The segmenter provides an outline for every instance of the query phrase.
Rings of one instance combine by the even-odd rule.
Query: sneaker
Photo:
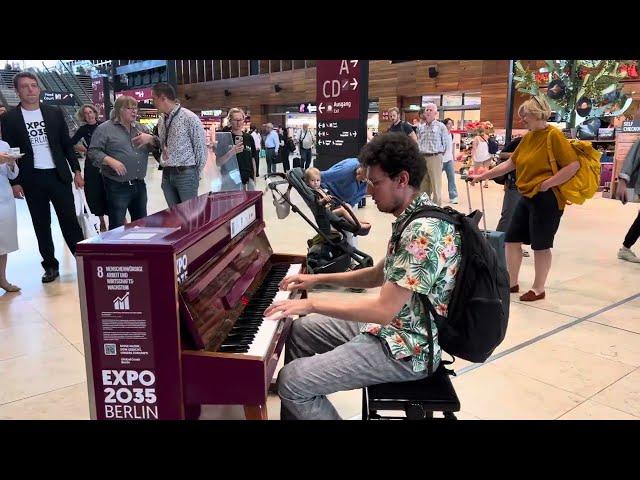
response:
[[[629,249],[623,246],[618,252],[617,257],[620,259],[634,263],[640,263],[640,258],[639,258]]]
[[[453,204],[458,204],[459,202],[458,203],[458,198],[456,197],[451,199],[450,198],[450,203]]]

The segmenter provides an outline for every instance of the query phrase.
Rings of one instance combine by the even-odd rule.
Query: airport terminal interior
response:
[[[458,358],[451,367],[457,374],[450,379],[460,401],[459,420],[640,420],[640,264],[617,258],[622,242],[638,214],[638,203],[622,204],[604,187],[582,205],[567,205],[554,243],[553,262],[546,286],[546,298],[531,303],[518,299],[534,281],[534,258],[529,245],[523,247],[532,254],[523,259],[520,275],[521,294],[512,293],[507,335],[485,363],[472,363]],[[76,260],[66,246],[52,206],[51,227],[61,277],[52,282],[43,284],[38,244],[26,201],[17,199],[16,206],[19,249],[8,254],[7,279],[22,290],[0,294],[0,420],[89,420],[91,412],[81,305],[92,300],[81,298]],[[307,241],[317,233],[295,212],[279,219],[264,174],[267,170],[266,158],[260,157],[260,173],[255,186],[260,193],[267,237],[275,253],[307,255]],[[210,113],[193,106],[208,90],[194,94],[195,82],[186,83],[185,70],[178,74],[178,97],[192,96],[181,104],[197,112],[209,132],[222,127],[228,107],[256,105],[258,93],[247,103],[236,97],[230,71],[213,69],[203,85],[216,90],[216,103],[224,99],[228,88],[238,105],[212,103]],[[461,165],[456,157],[457,204],[450,203],[444,172],[442,178],[443,206],[450,206],[462,212],[480,208],[483,193],[487,229],[494,230],[499,220],[505,187],[490,180],[486,188],[466,184],[458,171]],[[504,112],[497,113],[496,103],[503,105],[507,94],[498,93],[499,101],[484,101],[492,95],[493,87],[467,95],[466,106],[460,92],[461,108],[448,115],[443,96],[435,103],[444,110],[440,116],[454,118],[455,129],[464,132],[471,122],[492,120],[500,137],[505,135]],[[385,258],[394,216],[380,212],[369,195],[356,211],[359,220],[371,223],[371,232],[358,238],[358,248],[372,256],[374,263]],[[311,112],[304,102],[317,104],[314,97],[301,100],[298,112],[263,109],[259,115],[251,111],[251,121],[280,123],[295,136],[307,121],[316,132],[315,111]],[[148,192],[147,211],[150,215],[168,208],[161,186],[162,174],[154,157],[149,155],[145,178]],[[362,419],[362,391],[358,389],[328,395],[343,420]],[[197,417],[201,420],[244,420],[246,415],[242,405],[203,405]],[[321,286],[308,292],[309,297],[344,300],[379,295],[380,287],[357,292],[342,288]],[[389,127],[387,111],[392,103],[386,98],[365,118],[371,139]],[[211,149],[197,192],[201,196],[220,186],[220,175]],[[162,80],[162,64],[154,64],[149,79],[130,81],[128,89],[140,89]],[[269,420],[280,420],[280,397],[270,389],[265,410]],[[409,123],[418,118],[416,109],[398,100],[401,117]],[[306,216],[314,217],[298,192],[292,189],[291,200]],[[288,67],[280,60],[276,80],[295,75],[295,61]],[[158,120],[149,99],[147,112],[138,104],[139,116]],[[425,90],[420,106],[447,91]],[[476,97],[489,105],[492,118],[484,117],[482,107],[474,105]],[[275,374],[284,364],[281,354]],[[447,67],[440,66],[440,75],[447,75]],[[125,69],[131,79],[139,73]],[[305,71],[316,66],[303,63]],[[278,163],[277,171],[283,172],[283,163]],[[247,74],[255,65],[247,64]],[[402,98],[394,93],[387,97]]]

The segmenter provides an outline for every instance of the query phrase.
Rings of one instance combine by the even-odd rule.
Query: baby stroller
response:
[[[357,234],[365,234],[359,221],[347,207],[347,210],[353,219],[354,223],[337,215],[318,200],[316,192],[308,186],[304,180],[304,171],[300,168],[294,168],[286,174],[278,172],[269,174],[269,177],[277,177],[281,179],[268,182],[279,219],[283,219],[287,217],[291,209],[302,217],[317,233],[315,237],[308,240],[307,269],[308,273],[334,273],[374,266],[372,257],[350,245],[347,241],[346,232]],[[290,192],[293,187],[299,193],[312,212],[316,222],[311,221],[290,199]],[[334,198],[335,204],[330,207],[346,206],[341,200]],[[284,193],[277,188],[283,185],[288,185],[287,189]]]

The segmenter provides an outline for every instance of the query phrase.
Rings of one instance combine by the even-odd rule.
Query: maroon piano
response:
[[[275,319],[263,318],[263,311],[272,302],[293,295],[279,290],[278,283],[284,276],[303,271],[305,256],[274,254],[265,233],[261,192],[222,192],[206,194],[78,244],[76,255],[91,419],[198,419],[201,404],[243,405],[247,419],[267,419],[266,400],[268,389],[290,328],[291,318]]]

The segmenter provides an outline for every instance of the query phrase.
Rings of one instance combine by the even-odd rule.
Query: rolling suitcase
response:
[[[496,252],[498,257],[498,260],[502,266],[506,269],[505,245],[505,233],[498,231],[488,230],[486,224],[486,216],[482,183],[479,182],[481,202],[483,227],[482,232]],[[469,212],[472,213],[471,198],[470,193],[469,180],[465,178],[465,181],[469,206]]]
[[[293,168],[302,168],[302,164],[301,159],[300,157],[294,157],[293,160]]]

